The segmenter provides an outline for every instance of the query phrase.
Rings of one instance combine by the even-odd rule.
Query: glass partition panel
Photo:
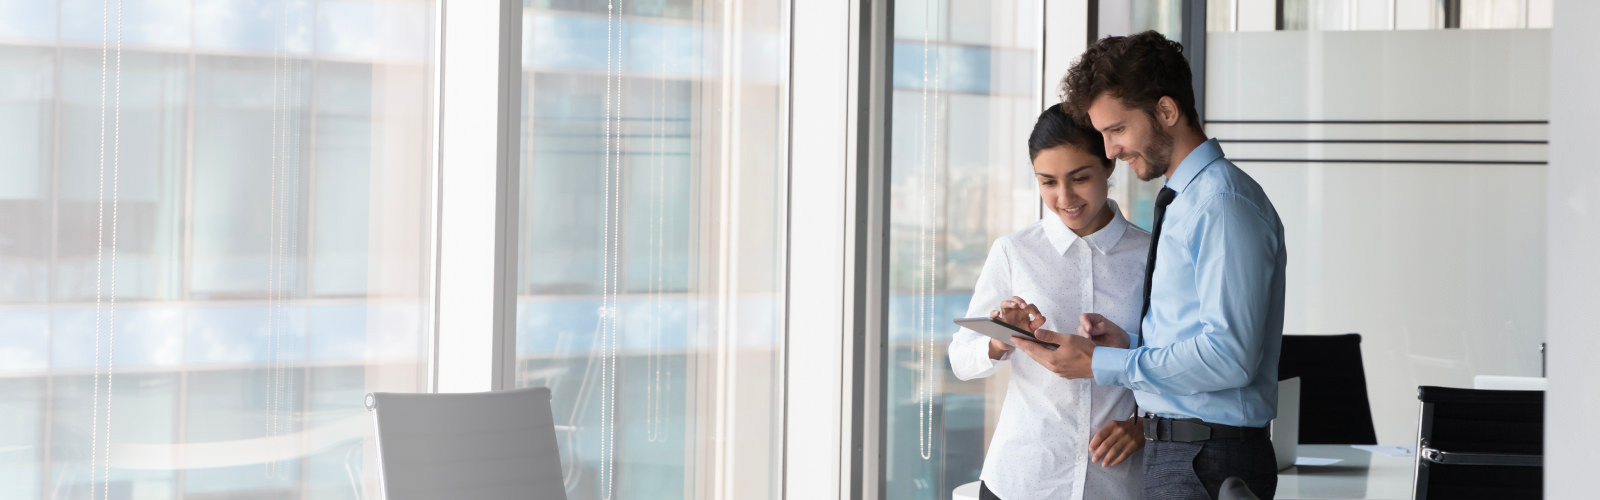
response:
[[[533,0],[526,3],[524,22],[522,134],[517,285],[517,386],[551,387],[568,498],[778,498],[782,487],[782,407],[786,210],[788,3],[780,0],[630,2]]]
[[[377,496],[374,444],[361,396],[368,391],[425,391],[431,175],[433,0],[0,0],[0,199],[0,394],[0,481],[6,498],[359,498]]]

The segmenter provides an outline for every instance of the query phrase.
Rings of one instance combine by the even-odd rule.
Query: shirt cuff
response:
[[[1126,374],[1129,359],[1132,354],[1132,350],[1107,347],[1094,347],[1091,365],[1094,378],[1096,384],[1106,386],[1125,386]]]

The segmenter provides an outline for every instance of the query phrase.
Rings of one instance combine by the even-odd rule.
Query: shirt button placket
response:
[[[1095,311],[1093,297],[1093,266],[1092,268],[1093,251],[1089,245],[1085,244],[1083,253],[1080,259],[1080,269],[1082,274],[1082,278],[1080,286],[1080,300],[1081,312],[1087,313]]]

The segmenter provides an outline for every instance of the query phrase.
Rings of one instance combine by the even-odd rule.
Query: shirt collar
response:
[[[1103,228],[1085,237],[1080,237],[1062,222],[1059,215],[1052,213],[1045,217],[1044,227],[1047,238],[1058,253],[1063,255],[1077,240],[1082,239],[1093,249],[1102,255],[1106,255],[1110,250],[1114,248],[1126,231],[1129,224],[1122,214],[1115,200],[1107,199],[1107,205],[1113,214],[1112,220]]]
[[[1209,139],[1190,152],[1180,163],[1171,177],[1166,181],[1165,186],[1181,194],[1199,173],[1216,160],[1225,156],[1216,139]]]

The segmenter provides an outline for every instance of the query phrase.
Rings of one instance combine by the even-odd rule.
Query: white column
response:
[[[813,499],[847,498],[848,481],[846,445],[850,431],[846,405],[848,327],[852,322],[846,306],[849,175],[854,165],[854,142],[850,136],[852,80],[852,12],[855,0],[813,0],[793,7],[792,24],[789,239],[786,371],[785,497]]]
[[[435,288],[436,323],[433,375],[435,392],[473,392],[510,388],[515,336],[515,248],[518,147],[520,111],[522,1],[443,0],[441,6],[439,77],[436,100],[438,121],[435,178],[437,210]]]
[[[1600,365],[1592,359],[1600,350],[1600,323],[1593,311],[1600,298],[1600,183],[1600,170],[1595,169],[1594,137],[1600,134],[1600,126],[1593,118],[1600,110],[1600,62],[1593,49],[1600,46],[1600,3],[1568,0],[1557,3],[1551,34],[1551,90],[1547,211],[1547,293],[1548,391],[1546,395],[1545,498],[1581,498],[1593,495],[1593,471],[1600,466],[1600,434],[1582,430],[1600,417]]]

